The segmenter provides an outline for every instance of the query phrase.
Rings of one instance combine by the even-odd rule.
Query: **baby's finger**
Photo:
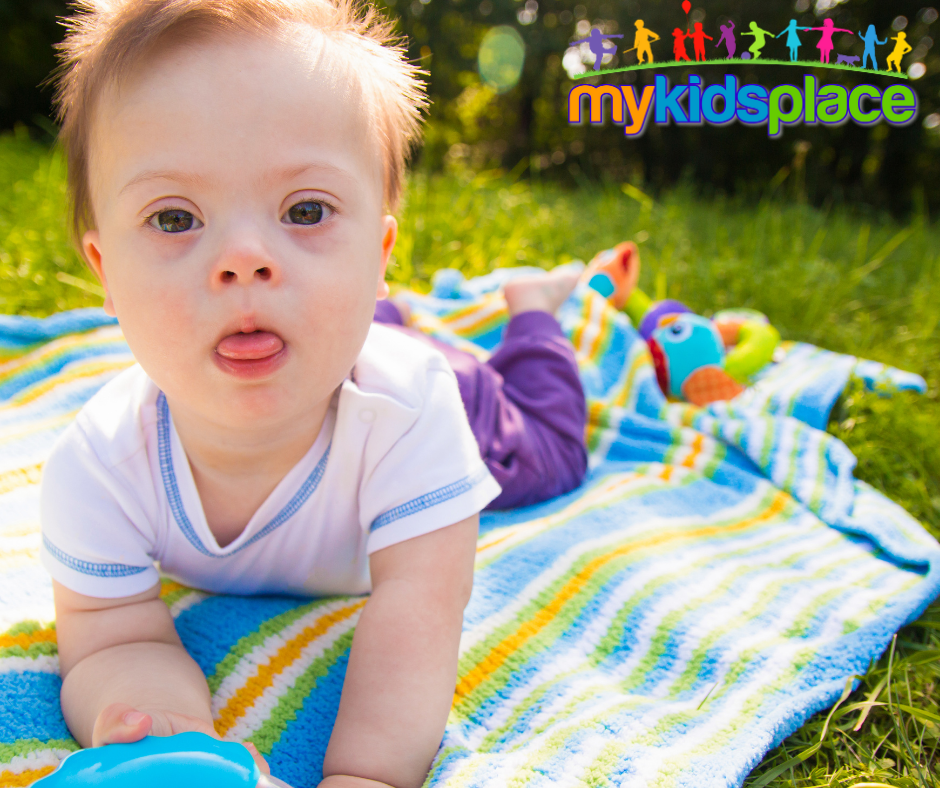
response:
[[[106,744],[135,742],[143,738],[150,732],[152,725],[151,717],[125,704],[116,703],[108,706],[100,713],[95,723],[92,739],[92,746],[97,747]]]
[[[269,765],[264,758],[253,744],[249,742],[243,742],[244,746],[248,749],[262,774],[269,776],[271,774]]]

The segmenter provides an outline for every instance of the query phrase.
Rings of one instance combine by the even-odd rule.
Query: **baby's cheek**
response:
[[[373,318],[375,299],[373,295],[371,300],[357,293],[355,297],[339,298],[334,299],[325,313],[329,322],[329,329],[338,345],[347,348],[355,345],[354,352],[358,353],[359,348],[365,337]]]
[[[177,365],[188,356],[194,346],[204,340],[205,329],[200,330],[199,309],[193,297],[177,288],[155,286],[142,282],[115,300],[117,316],[126,339],[134,355],[146,367]],[[148,370],[153,375],[159,375],[158,369]]]
[[[319,309],[346,323],[353,321],[371,321],[374,308],[378,269],[372,270],[358,260],[344,260],[336,264],[329,273],[312,289],[311,293],[318,304]]]
[[[370,291],[363,280],[355,283],[346,282],[341,286],[320,293],[316,305],[308,312],[314,323],[310,336],[323,338],[329,347],[319,347],[320,354],[333,357],[338,368],[351,366],[358,354],[371,324],[375,306],[374,281]]]
[[[198,306],[191,294],[178,287],[161,287],[152,283],[148,286],[145,282],[138,287],[124,310],[127,314],[128,319],[134,322],[147,324],[150,330],[159,332],[166,338],[176,335],[183,337],[190,335],[192,330],[198,322]]]

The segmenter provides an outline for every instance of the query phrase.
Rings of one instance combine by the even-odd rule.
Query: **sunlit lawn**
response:
[[[859,458],[857,474],[900,503],[940,538],[940,231],[919,215],[903,223],[782,203],[777,192],[750,201],[698,200],[679,190],[654,201],[635,188],[611,183],[569,192],[548,184],[507,180],[504,175],[413,176],[390,277],[400,284],[424,289],[436,268],[454,266],[470,277],[500,266],[531,264],[547,267],[576,258],[588,260],[594,252],[631,237],[640,243],[644,267],[641,284],[652,296],[678,298],[705,315],[721,307],[748,306],[766,313],[785,337],[881,361],[924,375],[930,387],[927,396],[907,394],[887,399],[853,389],[838,407],[829,430],[846,442]],[[900,631],[894,651],[873,667],[858,689],[834,715],[823,736],[825,714],[813,719],[768,758],[750,779],[754,786],[843,786],[878,783],[900,786],[937,786],[940,662],[940,605],[934,605],[920,621]],[[63,159],[21,136],[0,136],[0,312],[37,315],[101,303],[100,288],[68,244]],[[857,704],[870,698],[877,700],[858,732],[854,730],[862,715]],[[917,715],[898,709],[899,704],[917,709]]]

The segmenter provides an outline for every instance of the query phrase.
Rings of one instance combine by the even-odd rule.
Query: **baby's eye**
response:
[[[312,200],[305,200],[290,207],[282,219],[286,223],[290,223],[302,225],[313,225],[321,222],[331,214],[331,209],[326,205],[320,202]]]
[[[157,213],[152,216],[149,223],[155,228],[168,233],[176,233],[183,232],[201,227],[202,223],[189,212],[181,209],[168,209]]]

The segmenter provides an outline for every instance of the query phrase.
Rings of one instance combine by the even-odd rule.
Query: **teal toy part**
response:
[[[607,274],[603,272],[599,272],[594,274],[588,282],[588,286],[607,299],[614,293],[615,289],[614,283],[611,277]]]
[[[678,314],[673,320],[654,330],[652,337],[664,357],[663,361],[667,372],[668,394],[677,398],[682,398],[682,387],[688,377],[697,369],[704,366],[722,367],[725,354],[724,345],[720,334],[710,319],[691,313]]]
[[[81,788],[93,786],[100,788],[172,788],[188,786],[203,788],[255,788],[266,783],[248,750],[240,743],[219,741],[203,733],[188,732],[166,737],[149,736],[137,742],[126,744],[113,744],[78,751],[65,758],[56,771],[33,784],[41,788]]]

